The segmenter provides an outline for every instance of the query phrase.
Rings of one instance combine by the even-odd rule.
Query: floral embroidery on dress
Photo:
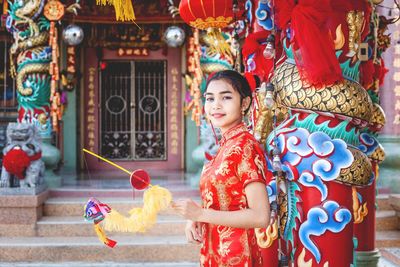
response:
[[[254,138],[248,133],[244,124],[240,124],[225,133],[221,141],[219,150],[213,159],[204,166],[200,182],[200,188],[202,199],[203,207],[218,210],[225,210],[234,211],[248,208],[247,197],[246,199],[245,188],[248,183],[255,182],[260,182],[265,183],[266,162],[262,153],[258,148],[258,144]],[[261,256],[260,249],[257,244],[250,241],[255,240],[254,229],[244,229],[208,224],[202,225],[203,233],[203,240],[200,260],[201,266],[212,267],[235,266],[239,267],[250,266],[254,267],[259,266],[262,261]]]

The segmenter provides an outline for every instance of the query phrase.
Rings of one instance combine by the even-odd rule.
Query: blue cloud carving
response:
[[[299,182],[304,186],[317,188],[321,194],[321,201],[325,200],[328,194],[327,187],[317,175],[316,177],[313,173],[306,171],[300,174]]]
[[[258,6],[255,13],[257,21],[257,22],[260,26],[266,30],[272,30],[273,28],[272,14],[271,10],[271,6],[270,1],[259,1]]]
[[[307,220],[301,224],[299,230],[299,234],[300,240],[306,249],[308,249],[314,256],[317,262],[320,263],[321,259],[321,254],[318,248],[315,243],[311,240],[311,236],[319,236],[323,235],[326,231],[330,231],[334,233],[337,233],[343,230],[350,221],[352,216],[350,211],[344,207],[340,207],[338,203],[334,201],[326,201],[321,208],[321,206],[310,209],[307,215]]]
[[[248,21],[251,26],[253,20],[252,11],[253,5],[251,0],[247,0],[245,4],[245,8]]]
[[[358,147],[359,149],[367,155],[371,155],[379,145],[379,142],[371,135],[367,133],[363,133],[359,135],[360,144]]]

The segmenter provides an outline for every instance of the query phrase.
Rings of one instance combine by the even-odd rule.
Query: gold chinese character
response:
[[[88,102],[88,106],[94,106],[95,104],[93,99],[90,99]]]
[[[393,121],[393,124],[398,125],[400,124],[400,114],[396,114],[396,115]]]
[[[67,49],[67,53],[69,54],[73,54],[74,56],[75,52],[75,48],[73,46],[69,46]]]
[[[171,74],[174,75],[178,75],[178,71],[176,67],[174,67],[173,69],[172,67]]]
[[[170,112],[171,116],[176,115],[177,115],[178,111],[177,113],[177,109],[178,108],[175,107],[171,108]]]
[[[395,54],[398,55],[400,54],[400,46],[398,45],[396,45],[395,48]]]
[[[399,85],[395,86],[394,91],[394,92],[396,96],[400,96],[400,87]]]
[[[94,132],[91,131],[91,133],[90,131],[88,135],[89,139],[94,139],[95,137]]]
[[[94,149],[94,144],[95,146],[94,140],[90,139],[92,140],[89,140],[89,146],[92,148],[89,150],[93,151]]]
[[[177,141],[178,137],[178,132],[172,132],[171,135],[171,139],[176,139]]]
[[[96,130],[95,129],[95,124],[93,123],[88,123],[87,126],[87,130],[92,131]]]
[[[75,67],[71,65],[72,66],[69,66],[67,67],[67,71],[71,73],[75,73],[76,71]]]
[[[148,50],[145,48],[143,48],[142,51],[142,55],[147,56],[149,55]]]
[[[397,100],[395,106],[395,110],[400,110],[400,100]]]
[[[124,49],[120,48],[119,48],[117,52],[118,56],[123,56],[125,52]]]
[[[176,116],[172,116],[170,119],[170,123],[177,123],[177,117]]]
[[[93,122],[95,122],[95,116],[93,115],[88,115],[87,120],[88,123]]]
[[[171,131],[177,131],[178,129],[178,127],[176,123],[173,124],[172,123],[170,127]]]
[[[171,150],[171,154],[177,155],[178,154],[178,150],[177,147],[172,147]]]

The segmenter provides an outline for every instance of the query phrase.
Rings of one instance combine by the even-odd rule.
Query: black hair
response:
[[[252,91],[248,82],[246,78],[238,72],[233,70],[224,70],[214,73],[216,74],[212,74],[211,78],[208,79],[206,86],[207,89],[209,85],[212,81],[221,80],[223,80],[229,83],[232,87],[235,90],[239,93],[241,98],[240,101],[242,104],[243,99],[247,97],[250,97],[250,104],[252,100]],[[251,106],[251,103],[244,112],[247,113]]]

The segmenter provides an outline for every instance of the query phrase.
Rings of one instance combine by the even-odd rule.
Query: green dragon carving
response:
[[[7,30],[12,34],[15,41],[10,49],[11,74],[16,81],[19,116],[17,121],[22,122],[35,124],[38,128],[41,135],[44,136],[50,135],[51,131],[51,125],[49,116],[50,106],[50,86],[49,63],[51,62],[52,50],[48,44],[49,40],[49,36],[50,22],[44,17],[42,13],[45,2],[44,0],[17,0],[10,4],[7,20]]]

